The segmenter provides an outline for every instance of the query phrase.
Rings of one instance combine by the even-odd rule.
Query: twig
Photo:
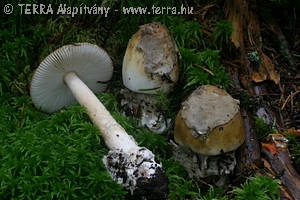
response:
[[[281,94],[271,93],[263,93],[261,94],[257,94],[253,95],[258,97],[259,96],[281,96]]]
[[[280,109],[278,109],[278,112],[280,119],[281,124],[284,126],[283,128],[285,128],[285,123],[283,117],[282,113]]]
[[[282,102],[284,98],[285,88],[285,84],[283,84],[282,88],[280,83],[279,82],[279,87],[281,91],[281,96],[279,101],[279,105],[277,106],[279,106],[281,102]]]
[[[293,107],[294,103],[293,102],[294,96],[300,92],[300,90],[297,90],[297,91],[293,93],[291,97],[292,109],[293,111]]]
[[[211,35],[212,32],[208,30],[203,29],[201,30],[204,34],[208,35]]]
[[[286,100],[285,101],[282,107],[281,106],[281,110],[283,110],[290,99],[291,99],[292,104],[293,102],[293,97],[300,92],[300,91],[296,91],[296,92],[290,94]]]
[[[22,110],[20,116],[19,123],[18,124],[18,128],[20,128],[22,124],[23,115],[24,113],[24,109],[25,103],[23,103],[22,106]]]
[[[193,66],[200,68],[207,72],[213,76],[214,76],[214,73],[208,69],[205,68],[197,64],[193,64]]]
[[[196,180],[203,184],[207,186],[210,186],[210,184],[209,184],[203,180],[199,179],[198,181],[198,179]]]
[[[240,67],[241,66],[232,62],[227,61],[223,61],[224,64],[227,64],[239,69]]]

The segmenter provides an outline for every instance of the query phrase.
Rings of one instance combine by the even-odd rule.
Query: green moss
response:
[[[83,108],[79,106],[75,106],[65,109],[63,113],[59,112],[55,113],[50,116],[36,111],[32,106],[28,98],[15,98],[12,107],[7,107],[5,111],[1,110],[0,117],[4,122],[1,128],[0,143],[1,148],[0,159],[0,173],[1,187],[0,198],[3,199],[124,199],[125,192],[122,187],[112,180],[107,172],[102,161],[102,157],[108,152],[100,136],[97,128],[89,122],[88,117]],[[26,103],[23,116],[23,123],[21,128],[16,128],[19,120],[19,114],[15,111],[20,111],[22,101]],[[14,114],[8,118],[6,112],[10,112]]]
[[[199,200],[227,200],[228,198],[228,194],[224,194],[224,192],[222,188],[215,188],[211,186],[210,187],[206,194],[200,197]]]
[[[0,111],[1,124],[0,129],[0,172],[1,186],[0,199],[67,199],[125,199],[127,192],[119,185],[111,179],[102,162],[102,158],[108,151],[97,128],[89,120],[88,116],[85,111],[81,106],[72,106],[50,115],[42,113],[34,108],[28,96],[16,97],[3,104]],[[138,128],[134,119],[128,118],[121,115],[118,109],[118,104],[114,96],[110,94],[103,94],[98,97],[110,111],[113,116],[125,129],[130,134],[136,139],[140,146],[144,146],[150,149],[154,152],[162,163],[170,180],[171,197],[178,195],[182,197],[189,197],[196,194],[197,189],[192,180],[186,179],[187,175],[183,168],[177,163],[170,158],[171,152],[167,142],[166,138],[160,135],[154,135],[147,130]],[[23,103],[25,104],[21,128],[16,127],[20,120],[20,115]],[[11,112],[11,116],[6,114]]]
[[[257,117],[254,118],[255,122],[255,132],[257,137],[259,141],[263,141],[265,137],[266,138],[270,133],[273,133],[277,131],[273,129],[272,125],[266,124],[263,119],[261,119]]]
[[[237,200],[246,200],[244,199],[251,200],[271,200],[280,199],[280,192],[279,190],[280,186],[278,185],[279,181],[277,180],[273,180],[273,179],[261,176],[256,176],[258,177],[250,177],[249,180],[242,184],[240,188],[235,188],[232,192],[236,195],[235,198]]]
[[[217,21],[216,26],[212,34],[212,38],[213,38],[212,44],[215,48],[219,49],[223,49],[225,45],[227,45],[229,44],[229,40],[233,29],[231,22],[230,22],[226,20],[222,20],[218,22]]]
[[[296,170],[300,170],[299,163],[300,165],[300,139],[296,137],[296,134],[292,132],[287,135],[288,143],[288,147],[290,151],[292,159],[294,160],[296,168],[298,169]]]
[[[225,71],[224,66],[220,62],[219,50],[212,50],[208,49],[204,51],[196,52],[192,50],[181,49],[182,61],[184,69],[185,70],[183,75],[185,76],[186,83],[184,88],[190,89],[194,89],[201,85],[206,85],[206,84],[223,86],[222,87],[225,89],[229,87],[231,83],[229,76]],[[197,66],[197,65],[202,67],[208,70],[214,74],[212,74]]]

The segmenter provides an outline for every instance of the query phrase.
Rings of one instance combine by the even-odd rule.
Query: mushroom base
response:
[[[132,195],[140,199],[166,199],[168,195],[169,191],[168,186],[168,179],[163,170],[161,165],[156,162],[154,155],[151,151],[143,147],[134,153],[126,153],[121,150],[113,150],[109,151],[108,155],[103,158],[104,163],[113,180],[114,180],[121,184],[126,188],[130,190]]]
[[[205,178],[211,176],[218,176],[223,177],[233,173],[234,169],[236,165],[235,151],[224,153],[220,155],[214,156],[208,156],[199,154],[192,151],[186,147],[183,147],[171,141],[173,152],[174,159],[180,163],[186,170],[191,178],[197,178],[195,179]]]
[[[130,91],[126,89],[122,89],[120,93],[121,93],[122,97],[121,106],[122,113],[127,116],[130,116],[135,118],[139,121],[138,124],[141,127],[145,127],[147,128],[154,133],[160,134],[166,131],[167,131],[170,126],[171,119],[166,119],[161,110],[160,112],[156,105],[157,103],[157,96],[149,94],[145,94],[135,93]]]

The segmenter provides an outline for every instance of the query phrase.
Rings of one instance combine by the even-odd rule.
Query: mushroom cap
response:
[[[195,152],[205,155],[217,155],[237,149],[245,140],[245,132],[243,120],[239,110],[238,100],[233,99],[227,92],[214,86],[206,85],[207,86],[202,86],[195,90],[183,104],[182,108],[176,117],[174,135],[175,141],[181,145],[189,147]]]
[[[85,43],[76,43],[61,47],[53,52],[44,59],[36,70],[32,78],[30,91],[32,100],[35,106],[45,112],[51,113],[63,107],[75,103],[76,101],[71,91],[64,82],[64,75],[69,72],[75,72],[78,77],[95,93],[101,93],[106,89],[107,83],[105,83],[111,79],[113,71],[113,67],[112,62],[108,54],[101,48],[96,45]]]
[[[133,35],[128,44],[123,61],[123,67],[122,72],[124,85],[129,89],[135,92],[142,93],[154,94],[160,91],[165,93],[169,92],[176,82],[177,82],[179,74],[179,70],[178,49],[167,28],[158,22],[153,22],[153,23],[142,25],[138,31]]]

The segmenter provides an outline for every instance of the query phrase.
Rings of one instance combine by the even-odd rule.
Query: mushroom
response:
[[[157,108],[152,108],[156,102],[156,93],[161,92],[165,94],[169,93],[174,86],[178,79],[179,73],[179,56],[178,49],[169,31],[165,26],[158,22],[154,22],[140,26],[139,30],[133,35],[128,44],[123,61],[122,75],[124,85],[130,90],[134,92],[134,96],[141,96],[134,99],[144,99],[146,106],[140,107],[141,118],[142,125],[147,127],[154,132],[159,133],[163,132],[167,126],[165,125],[167,120],[161,120],[162,113]],[[131,100],[131,97],[125,98],[124,104],[130,104]],[[152,94],[152,96],[140,95],[135,93]],[[131,112],[136,114],[136,110]],[[144,103],[137,103],[138,105]],[[129,107],[135,107],[130,105],[129,105]],[[151,113],[148,112],[149,109]]]
[[[128,44],[123,61],[123,67],[122,72],[124,85],[132,91],[140,93],[156,94],[158,90],[167,94],[177,81],[179,73],[178,49],[167,28],[157,21],[149,24],[142,25],[138,31],[133,35]]]
[[[234,99],[225,91],[215,86],[206,85],[198,88],[191,94],[183,104],[181,109],[177,115],[175,120],[174,137],[175,140],[179,145],[174,144],[175,150],[175,158],[184,165],[191,176],[205,177],[213,175],[223,175],[230,174],[233,170],[236,163],[234,152],[245,140],[245,131],[242,117],[239,110],[239,101]]]
[[[139,147],[133,137],[129,136],[110,114],[99,100],[94,94],[93,91],[97,93],[102,92],[105,88],[112,75],[113,69],[112,61],[106,52],[98,46],[86,43],[78,43],[70,45],[66,45],[55,51],[45,58],[35,72],[32,79],[31,88],[31,97],[35,106],[46,112],[50,113],[65,106],[74,103],[76,99],[81,105],[85,107],[91,120],[99,129],[102,134],[106,144],[110,150],[107,156],[103,157],[103,161],[112,178],[130,190],[131,194],[141,196],[147,198],[154,196],[158,198],[166,198],[168,191],[168,180],[163,170],[161,164],[156,163],[154,154],[149,150],[144,147]]]

